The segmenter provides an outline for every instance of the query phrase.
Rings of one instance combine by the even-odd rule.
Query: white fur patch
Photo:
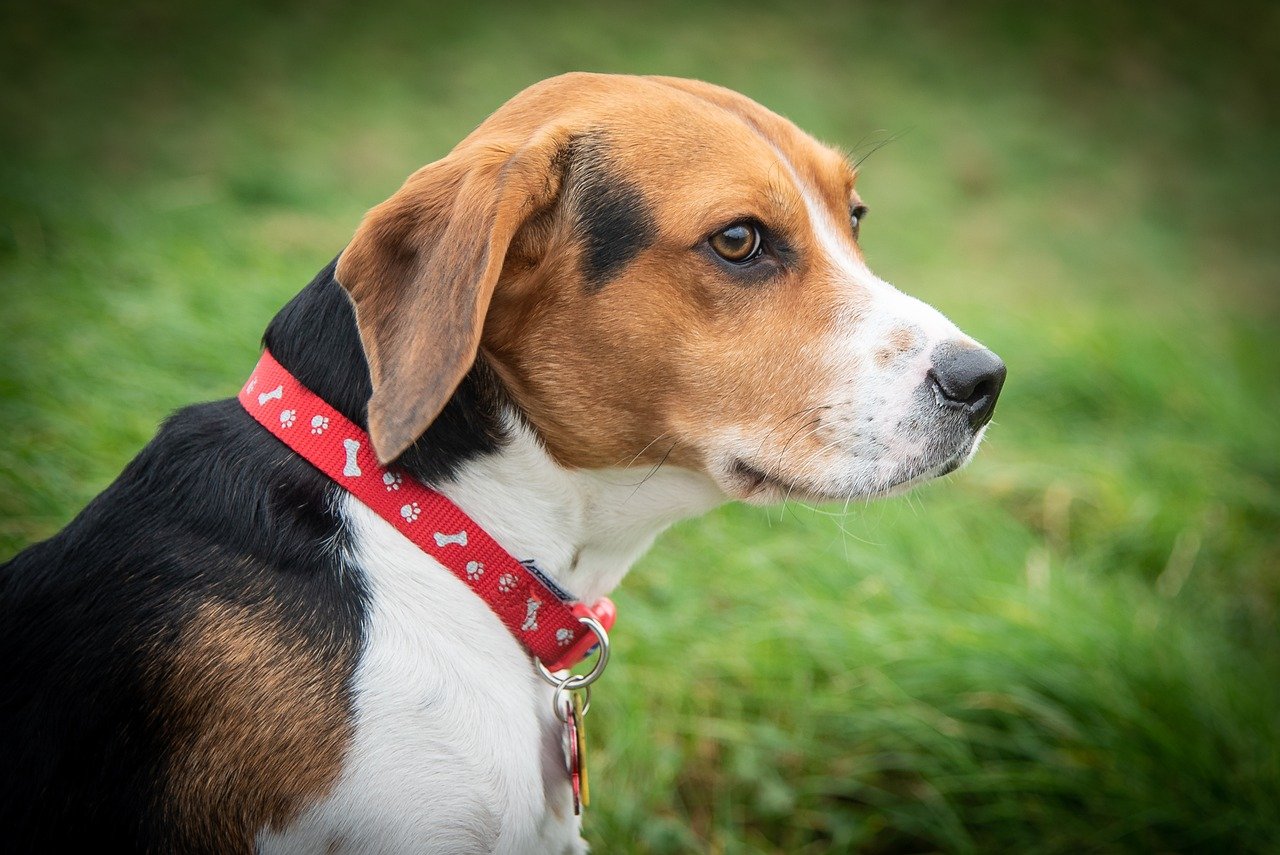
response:
[[[542,724],[550,718],[550,689],[535,674],[525,653],[489,607],[449,572],[357,500],[346,495],[342,513],[354,537],[352,564],[364,571],[370,598],[365,644],[354,679],[356,727],[339,782],[326,800],[306,812],[287,831],[262,833],[258,849],[264,853],[340,852],[361,853],[479,852],[517,853],[571,851],[580,834],[569,801],[567,778],[553,795],[561,817],[554,816],[544,784]]]
[[[370,599],[365,644],[354,678],[356,730],[338,782],[325,800],[307,810],[286,830],[262,830],[257,841],[261,853],[558,853],[584,852],[559,743],[560,726],[551,709],[551,688],[534,673],[529,657],[486,604],[454,576],[352,496],[343,496],[342,515],[353,537],[349,563],[365,577]],[[574,473],[555,464],[528,430],[511,419],[512,443],[500,453],[473,462],[443,491],[517,558],[534,558],[566,588],[589,600],[608,592],[664,526],[719,503],[724,497],[705,476],[667,466],[640,485],[646,469]],[[607,678],[595,688],[607,692]]]

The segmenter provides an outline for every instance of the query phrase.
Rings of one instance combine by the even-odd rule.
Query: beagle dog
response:
[[[868,270],[857,240],[866,209],[854,189],[855,170],[843,156],[744,96],[706,83],[672,78],[569,74],[528,87],[366,216],[346,249],[269,322],[263,343],[285,371],[366,434],[378,462],[447,498],[515,558],[532,559],[550,584],[588,603],[612,590],[664,526],[724,502],[839,501],[885,496],[960,467],[976,452],[1005,377],[1003,363],[932,308],[898,291]],[[81,847],[162,853],[582,853],[554,696],[528,651],[482,597],[380,515],[271,434],[234,398],[179,410],[115,481],[61,532],[0,567],[1,828],[13,852]]]

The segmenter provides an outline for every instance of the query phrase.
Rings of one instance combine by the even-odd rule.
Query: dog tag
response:
[[[589,793],[585,763],[586,757],[583,705],[581,693],[570,692],[571,700],[566,699],[564,706],[565,729],[563,741],[566,765],[570,778],[575,815],[581,815],[582,809],[589,805]]]
[[[580,801],[583,808],[588,807],[590,798],[587,765],[587,743],[585,727],[585,710],[583,706],[583,697],[581,693],[573,693],[574,719],[576,733],[577,753],[577,766],[580,794]]]
[[[579,773],[578,738],[575,704],[567,698],[564,702],[563,713],[564,724],[563,745],[565,762],[571,785],[574,812],[575,816],[581,815],[581,781]]]

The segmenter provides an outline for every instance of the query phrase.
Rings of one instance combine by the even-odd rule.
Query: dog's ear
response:
[[[465,142],[448,156],[415,172],[397,193],[368,213],[339,260],[336,276],[354,303],[357,324],[371,374],[373,392],[367,408],[368,427],[377,460],[385,464],[397,458],[436,418],[476,358],[487,310],[514,235],[531,216],[553,203],[559,192],[566,134],[545,129],[521,140]]]

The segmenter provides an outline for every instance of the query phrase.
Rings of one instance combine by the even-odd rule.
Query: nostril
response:
[[[990,419],[1006,376],[1006,366],[993,352],[983,348],[965,347],[950,342],[937,347],[933,354],[933,366],[928,375],[947,404],[967,412],[971,426],[977,428],[987,423]]]
[[[995,374],[984,375],[973,387],[966,400],[971,403],[994,397],[998,394],[1003,378],[1003,368],[998,378]]]
[[[935,369],[930,371],[930,375],[944,397],[953,403],[966,404],[973,399],[974,395],[980,394],[979,388],[985,380],[978,378],[974,378],[953,373],[945,373]]]

